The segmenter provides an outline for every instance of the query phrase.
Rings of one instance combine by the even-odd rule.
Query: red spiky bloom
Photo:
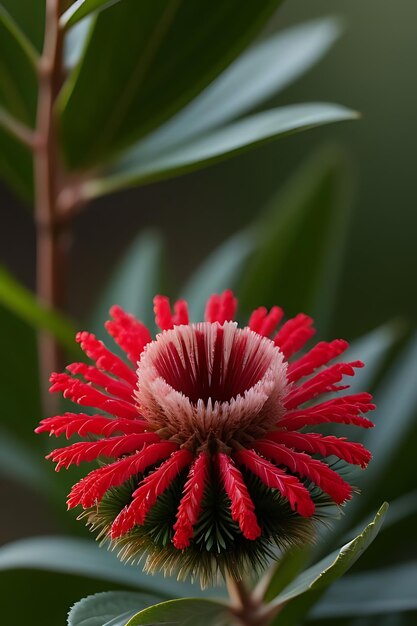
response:
[[[373,425],[363,414],[375,408],[367,392],[320,400],[322,395],[347,389],[338,383],[364,365],[361,361],[330,363],[348,349],[347,341],[320,342],[298,358],[294,357],[314,334],[311,318],[301,313],[278,327],[284,314],[279,307],[256,309],[243,329],[233,321],[238,303],[230,290],[208,299],[204,322],[190,324],[186,302],[178,300],[172,313],[169,300],[161,295],[154,299],[156,322],[162,331],[154,340],[143,324],[116,306],[111,309],[106,329],[127,356],[128,364],[109,350],[93,335],[84,331],[76,336],[81,348],[95,364],[73,363],[67,367],[68,373],[53,373],[51,392],[62,392],[67,399],[98,412],[67,413],[42,420],[36,432],[89,438],[52,452],[46,457],[57,463],[56,469],[99,459],[106,461],[71,488],[67,507],[84,507],[89,523],[122,549],[122,557],[133,558],[147,551],[147,569],[170,568],[179,563],[183,571],[202,572],[206,581],[216,568],[234,567],[245,559],[259,564],[271,553],[270,544],[287,545],[311,537],[311,523],[323,501],[341,505],[352,496],[352,488],[331,465],[334,458],[365,468],[372,456],[362,445],[343,438],[310,432],[311,427],[327,423],[350,424],[366,428]]]

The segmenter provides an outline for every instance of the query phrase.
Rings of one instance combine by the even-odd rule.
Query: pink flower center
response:
[[[215,449],[228,450],[245,445],[260,437],[273,428],[283,413],[283,398],[287,388],[286,364],[280,351],[272,342],[247,328],[239,329],[234,321],[222,324],[205,322],[200,324],[177,326],[158,335],[156,340],[146,346],[138,366],[138,389],[136,393],[140,411],[149,423],[151,429],[157,431],[161,437],[172,440],[189,449],[196,451],[210,446]]]

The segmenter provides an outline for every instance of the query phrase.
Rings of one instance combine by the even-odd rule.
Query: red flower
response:
[[[321,342],[297,359],[292,358],[314,334],[311,318],[301,313],[276,329],[284,314],[280,308],[260,308],[253,312],[246,328],[239,328],[234,320],[237,302],[232,293],[211,296],[206,307],[205,322],[190,325],[186,301],[177,301],[172,314],[168,298],[158,296],[154,299],[156,322],[162,331],[154,341],[143,323],[114,306],[105,328],[131,361],[128,365],[91,334],[84,332],[77,334],[77,342],[96,366],[76,362],[67,367],[69,373],[54,373],[51,377],[51,392],[59,391],[75,403],[95,408],[100,413],[67,413],[43,420],[36,431],[69,437],[75,434],[91,439],[55,450],[47,457],[57,463],[56,469],[103,457],[112,461],[92,471],[72,488],[68,501],[69,508],[79,505],[90,512],[99,510],[101,501],[118,495],[118,507],[105,525],[105,532],[113,541],[129,537],[151,517],[163,495],[175,485],[173,521],[168,528],[165,516],[165,545],[179,552],[202,541],[207,551],[221,552],[226,539],[216,548],[196,537],[196,528],[204,522],[210,509],[211,521],[224,512],[220,499],[226,497],[235,538],[240,532],[242,542],[272,541],[271,521],[257,502],[259,490],[277,497],[292,518],[310,518],[315,513],[318,493],[324,493],[339,506],[352,496],[352,488],[328,463],[315,457],[337,457],[350,464],[366,467],[372,455],[361,445],[342,438],[303,431],[308,427],[330,422],[348,424],[369,428],[373,424],[361,414],[375,408],[368,393],[346,395],[321,402],[316,401],[321,395],[346,389],[340,382],[344,376],[353,376],[355,369],[364,366],[361,362],[327,364],[345,351],[349,344],[343,340]],[[118,490],[122,485],[130,485],[124,502]],[[217,501],[208,505],[208,493],[215,489]]]

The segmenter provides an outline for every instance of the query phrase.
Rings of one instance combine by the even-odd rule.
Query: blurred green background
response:
[[[186,280],[214,248],[255,221],[278,191],[286,186],[296,171],[323,145],[340,154],[347,165],[348,201],[351,207],[347,240],[343,242],[341,275],[337,285],[337,299],[325,337],[343,336],[353,340],[392,320],[402,320],[401,329],[416,329],[417,220],[414,189],[415,139],[417,135],[417,87],[413,78],[417,51],[417,5],[415,0],[309,0],[288,0],[268,26],[266,34],[319,17],[335,14],[345,22],[345,34],[319,64],[275,98],[264,104],[261,109],[307,101],[338,102],[361,112],[362,120],[326,126],[273,142],[195,173],[101,198],[75,218],[69,273],[68,313],[87,327],[91,322],[91,313],[109,277],[131,242],[146,228],[161,234],[165,242],[166,274],[163,281],[170,296],[180,293]],[[35,341],[33,329],[0,307],[8,331],[0,332],[0,346],[3,362],[0,390],[4,400],[2,420],[14,438],[9,440],[0,430],[0,497],[3,505],[0,520],[0,544],[23,537],[53,533],[87,537],[86,529],[65,511],[63,493],[74,480],[76,472],[56,476],[41,458],[45,442],[36,441],[32,431],[42,414],[34,383]],[[394,500],[416,487],[414,466],[417,435],[415,424],[416,340],[406,349],[404,332],[393,350],[399,335],[394,327],[386,327],[369,335],[353,348],[354,358],[365,358],[369,366],[355,380],[358,389],[378,389],[377,427],[370,436],[372,450],[380,449],[363,486],[366,494],[339,529],[336,544],[347,528],[375,510],[384,498]],[[35,283],[35,230],[31,213],[6,187],[1,187],[0,263],[32,291]],[[416,517],[415,491],[398,503],[384,536],[370,550],[358,566],[373,569],[416,557],[414,533]],[[288,282],[296,282],[296,290],[308,292],[308,253],[317,231],[306,237],[307,223],[317,227],[317,201],[312,215],[300,219],[307,250],[299,250],[307,269],[288,267]],[[118,586],[114,583],[73,581],[66,588],[59,577],[53,583],[68,592],[68,599],[55,598],[61,612],[84,593]],[[53,574],[11,573],[2,562],[11,589],[19,584],[46,586]],[[291,289],[286,289],[285,268],[279,267],[276,301],[292,312]],[[333,308],[331,284],[327,282],[320,311]],[[412,625],[415,614],[408,621],[374,622],[385,626]],[[297,242],[290,241],[289,258],[297,257]],[[271,287],[259,274],[259,289]],[[84,552],[83,547],[71,556],[75,563]],[[122,587],[130,584],[123,576],[115,579]],[[374,621],[358,621],[355,626],[371,625]],[[390,529],[396,514],[401,523]],[[395,355],[393,369],[386,362]],[[333,161],[337,179],[339,161]]]

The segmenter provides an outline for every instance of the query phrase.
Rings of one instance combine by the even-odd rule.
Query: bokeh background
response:
[[[417,269],[417,222],[415,182],[417,123],[417,86],[414,78],[417,53],[417,5],[415,0],[314,0],[290,0],[268,27],[273,30],[325,15],[339,15],[345,21],[345,33],[330,54],[305,76],[269,104],[274,105],[305,101],[330,101],[342,103],[362,112],[362,120],[322,128],[280,140],[199,172],[170,181],[120,193],[95,202],[76,218],[70,270],[68,311],[76,319],[85,321],[101,287],[132,239],[145,227],[160,231],[166,243],[172,295],[201,260],[224,239],[249,223],[307,156],[319,145],[327,142],[345,151],[350,170],[352,213],[331,333],[354,338],[389,320],[400,318],[413,328],[417,321],[417,297],[415,288]],[[35,234],[30,210],[2,186],[1,199],[0,260],[27,286],[33,289],[35,276]],[[2,510],[0,518],[0,543],[28,535],[52,532],[63,527],[43,501],[21,485],[4,479],[0,483]],[[25,394],[25,380],[16,381],[11,392]],[[24,325],[16,324],[16,333],[25,333]],[[0,335],[4,359],[5,339]]]

